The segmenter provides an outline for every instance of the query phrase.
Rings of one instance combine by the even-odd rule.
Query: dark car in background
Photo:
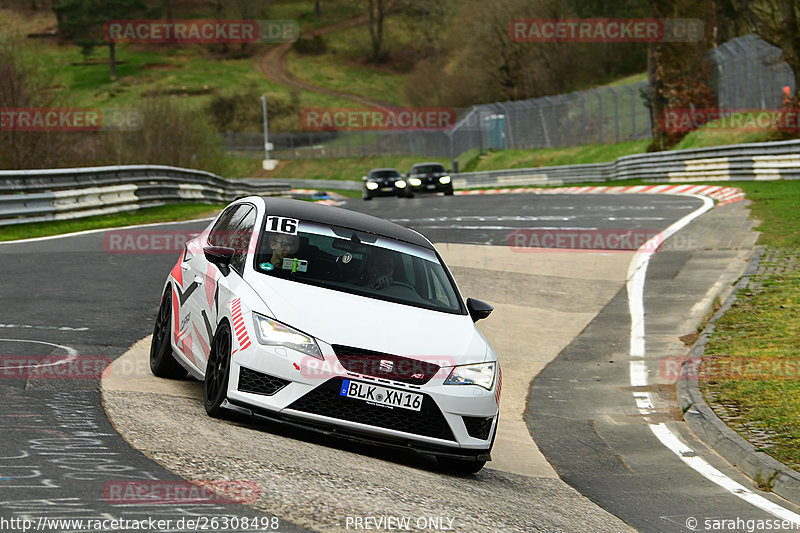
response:
[[[442,164],[430,162],[414,164],[408,173],[404,175],[407,179],[407,185],[411,192],[442,192],[446,195],[453,195],[453,187],[452,180],[448,172]]]
[[[413,196],[408,187],[406,182],[398,170],[393,168],[377,168],[369,171],[368,175],[363,177],[364,185],[362,196],[364,200],[370,200],[374,197],[379,196],[398,196],[402,197]]]

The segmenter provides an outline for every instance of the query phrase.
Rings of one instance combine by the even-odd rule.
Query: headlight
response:
[[[405,188],[407,185],[405,181],[403,180],[399,180],[395,181],[395,186],[399,188]]]
[[[484,363],[467,365],[455,366],[445,381],[443,385],[476,385],[491,391],[494,379],[496,363]]]
[[[294,329],[269,318],[253,313],[256,330],[256,334],[258,339],[261,344],[274,346],[284,346],[301,352],[319,359],[324,359],[316,342],[313,338]]]
[[[410,177],[409,182],[412,186],[417,186],[421,185],[422,181],[418,178],[411,178]]]
[[[374,190],[378,188],[379,187],[378,183],[374,182],[367,182],[366,184],[366,188],[370,190]]]
[[[447,184],[451,182],[451,180],[450,176],[444,175],[446,176],[442,176],[439,178],[439,182],[442,184]]]

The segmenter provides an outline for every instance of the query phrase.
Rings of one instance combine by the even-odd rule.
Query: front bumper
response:
[[[405,188],[401,189],[396,187],[380,187],[377,189],[371,190],[364,188],[362,193],[366,196],[371,197],[402,196],[408,193]]]
[[[429,192],[433,193],[438,192],[453,192],[453,186],[452,181],[446,184],[439,183],[438,178],[421,178],[421,184],[417,186],[410,186],[412,191],[416,193]]]
[[[425,384],[417,385],[381,379],[346,371],[329,345],[319,343],[325,357],[323,361],[286,349],[262,346],[250,348],[236,353],[232,359],[228,395],[229,402],[240,409],[245,409],[256,415],[343,436],[398,446],[436,455],[487,460],[497,423],[498,407],[494,390],[488,391],[476,386],[442,385],[450,369],[445,367]],[[382,406],[338,395],[343,378],[421,394],[423,399],[420,411]]]

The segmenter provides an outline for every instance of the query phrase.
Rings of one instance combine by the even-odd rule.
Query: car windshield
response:
[[[375,299],[455,314],[465,313],[453,281],[433,251],[403,242],[342,228],[300,221],[296,235],[267,231],[263,231],[255,258],[255,270],[261,274]]]
[[[443,173],[445,168],[441,165],[424,165],[422,166],[415,166],[412,171],[412,173],[422,174],[435,173]]]
[[[388,170],[384,171],[374,171],[370,172],[369,177],[372,178],[381,179],[386,178],[399,177],[399,172],[395,170]]]

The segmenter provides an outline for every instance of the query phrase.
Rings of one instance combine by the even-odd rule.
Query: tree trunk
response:
[[[656,50],[657,44],[653,43],[648,43],[647,58],[648,80],[648,100],[651,119],[652,149],[660,151],[664,149],[664,133],[661,120],[664,110],[663,100],[661,94],[662,85],[658,69],[658,62]]]
[[[315,14],[316,18],[320,18],[321,17],[321,13],[320,0],[315,0]]]
[[[792,69],[796,77],[800,77],[800,36],[798,33],[797,2],[787,2],[779,2],[779,8],[783,24],[781,30],[779,39],[781,41],[779,45],[783,52],[783,59]],[[796,102],[800,92],[800,88],[796,84],[794,97]]]
[[[383,53],[382,45],[384,20],[386,12],[386,0],[368,0],[369,20],[369,26],[372,48],[372,61],[377,62],[381,61]]]
[[[110,79],[114,82],[117,78],[116,67],[115,46],[115,42],[109,42],[109,57],[110,75]]]

